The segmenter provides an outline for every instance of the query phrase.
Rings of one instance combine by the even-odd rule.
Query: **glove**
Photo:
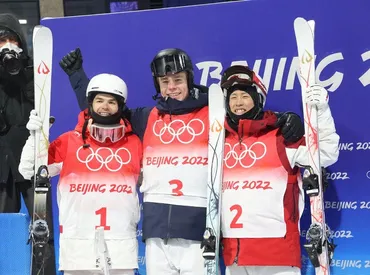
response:
[[[27,123],[26,127],[30,132],[31,135],[34,135],[35,131],[40,130],[42,126],[43,123],[42,120],[37,114],[36,110],[31,110],[28,123]]]
[[[122,117],[123,119],[127,119],[130,123],[131,121],[131,117],[132,113],[130,109],[126,106],[128,105],[124,105],[122,111]]]
[[[82,68],[83,59],[81,51],[79,48],[76,48],[76,49],[70,52],[62,58],[60,62],[59,63],[60,66],[68,76],[70,76],[74,73]]]
[[[278,117],[278,119],[275,125],[275,126],[281,129],[281,133],[283,136],[286,143],[294,143],[301,139],[303,137],[304,133],[304,126],[300,118],[297,114],[291,112],[287,112]]]
[[[23,148],[20,159],[18,170],[25,180],[29,180],[33,177],[34,173],[34,168],[35,146],[35,131],[41,129],[42,125],[42,120],[37,114],[36,110],[31,110],[28,123],[26,124],[26,128],[29,130],[30,134]]]
[[[319,85],[316,84],[311,86],[306,90],[305,97],[305,102],[310,106],[317,106],[318,110],[322,110],[327,108],[325,107],[328,107],[328,103],[329,99],[328,93],[326,89]]]
[[[198,89],[201,93],[208,93],[209,89],[208,87],[201,85],[193,84],[194,87]]]

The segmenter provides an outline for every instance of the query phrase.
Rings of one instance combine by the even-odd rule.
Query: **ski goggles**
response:
[[[153,76],[160,77],[165,76],[168,74],[175,74],[184,71],[188,69],[185,56],[180,54],[181,55],[176,55],[164,56],[153,61],[151,65],[152,67]]]
[[[221,86],[221,88],[228,90],[229,89],[233,86],[236,85],[255,86],[260,89],[264,96],[266,96],[267,92],[267,91],[264,85],[260,79],[251,71],[251,73],[239,73],[231,74]]]
[[[97,141],[101,143],[106,143],[108,138],[112,143],[114,143],[120,140],[124,137],[126,128],[125,125],[120,125],[110,126],[98,124],[92,124],[90,127],[90,136]]]

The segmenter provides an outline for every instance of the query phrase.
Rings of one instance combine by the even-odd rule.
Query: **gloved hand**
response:
[[[60,62],[59,63],[60,67],[64,70],[67,75],[70,76],[75,72],[81,69],[82,67],[83,59],[81,51],[79,48],[76,48],[76,49],[70,52],[62,58]]]
[[[42,124],[43,124],[42,120],[37,114],[36,110],[31,110],[28,123],[27,123],[26,127],[30,132],[31,136],[32,135],[34,134],[36,130],[40,130],[42,128]]]
[[[131,117],[132,113],[130,109],[126,106],[128,105],[124,105],[122,111],[122,118],[125,119],[127,119],[131,124]]]
[[[28,123],[27,122],[26,128],[29,130],[30,134],[24,146],[21,154],[20,161],[18,169],[20,173],[24,178],[26,180],[30,180],[34,174],[34,168],[35,146],[35,131],[41,129],[42,125],[42,120],[37,114],[36,110],[31,110]]]
[[[278,119],[275,125],[277,127],[281,129],[281,133],[283,136],[286,143],[294,143],[301,139],[303,137],[304,133],[304,125],[301,120],[299,116],[296,114],[291,112],[287,112],[279,116],[278,114]]]
[[[28,123],[27,122],[26,128],[29,130],[30,134],[24,146],[22,151],[19,165],[18,170],[25,180],[31,180],[34,175],[35,150],[35,131],[40,130],[43,124],[41,117],[38,116],[36,110],[31,110]],[[55,120],[54,116],[49,118],[50,127]]]
[[[208,87],[203,85],[193,84],[194,87],[198,89],[200,89],[198,90],[202,93],[208,93],[209,89]]]
[[[318,110],[322,110],[328,107],[329,96],[327,90],[321,86],[316,84],[311,86],[306,90],[305,97],[305,101],[309,106],[313,106],[316,105],[318,109]]]

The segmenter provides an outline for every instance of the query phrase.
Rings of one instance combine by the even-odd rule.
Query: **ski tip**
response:
[[[315,23],[315,21],[314,20],[311,20],[307,21],[308,23],[309,24],[312,25],[310,24],[314,25]]]
[[[34,33],[38,32],[40,30],[49,31],[51,32],[50,28],[42,25],[36,25],[33,30]]]
[[[298,23],[303,22],[307,22],[305,21],[307,20],[302,17],[299,17],[295,18],[294,22],[295,24]]]
[[[51,37],[51,41],[52,39],[52,31],[47,27],[42,25],[38,25],[34,27],[33,32],[33,43],[35,43],[35,38],[38,34],[39,35],[46,37]]]
[[[216,84],[211,84],[209,88],[209,92],[212,93],[218,92],[223,93],[221,88],[220,85]]]
[[[311,29],[312,33],[314,33],[315,27],[315,21],[314,20],[310,20],[307,22]]]
[[[36,25],[33,30],[33,42],[35,37],[35,36],[37,32],[41,29],[42,26],[38,25]]]
[[[294,21],[295,26],[297,24],[306,23],[304,24],[309,24],[310,26],[311,27],[315,25],[315,21],[313,19],[309,20],[307,20],[302,17],[297,17]]]
[[[297,30],[303,25],[307,24],[307,22],[304,18],[300,17],[297,17],[294,21],[293,26],[294,26],[294,30],[297,34]]]
[[[312,35],[314,35],[315,25],[315,21],[313,20],[307,20],[301,17],[297,17],[294,21],[294,29],[296,33],[302,28],[305,26],[308,26],[310,29],[312,33]]]
[[[34,25],[33,32],[35,32],[43,27],[40,25],[36,25],[35,27]]]

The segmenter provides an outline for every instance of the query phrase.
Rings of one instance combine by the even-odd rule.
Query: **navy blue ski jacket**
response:
[[[189,240],[202,241],[206,223],[206,208],[202,207],[192,207],[157,203],[145,202],[143,205],[143,240],[150,238],[160,238],[164,239],[175,238],[181,238]],[[189,98],[189,100],[180,101],[169,99],[166,102],[162,97],[157,101],[156,108],[163,113],[169,113],[175,115],[190,113],[197,109],[201,108],[208,105],[207,87],[199,86],[200,91],[198,100],[193,100]],[[133,131],[142,141],[145,132],[149,115],[151,111],[154,107],[145,107],[127,110],[125,110],[126,116],[132,125]],[[70,76],[70,82],[77,98],[80,109],[83,110],[87,108],[86,95],[86,91],[89,80],[82,68]]]

